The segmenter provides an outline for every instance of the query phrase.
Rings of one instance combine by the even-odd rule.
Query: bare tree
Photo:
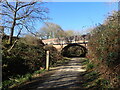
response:
[[[10,30],[10,33],[8,42],[11,46],[12,44],[12,38],[14,34],[14,31],[18,31],[18,33],[21,32],[21,27],[22,29],[22,30],[26,30],[34,34],[32,31],[33,30],[35,30],[34,23],[35,25],[35,22],[39,20],[39,21],[47,19],[47,15],[46,14],[48,13],[48,9],[42,6],[43,4],[43,2],[35,2],[32,0],[29,1],[31,2],[22,2],[21,0],[17,0],[14,2],[8,2],[8,0],[5,0],[1,2],[0,3],[2,7],[2,12],[0,14],[2,18],[2,25],[6,28],[4,29]]]

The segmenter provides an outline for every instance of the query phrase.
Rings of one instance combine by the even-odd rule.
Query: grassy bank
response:
[[[101,73],[97,71],[96,68],[97,66],[88,59],[85,60],[87,61],[85,61],[81,64],[85,65],[86,69],[86,72],[84,72],[80,75],[82,78],[82,87],[86,89],[101,89],[110,88],[108,89],[112,88],[110,85],[110,81],[106,79],[101,77],[103,75],[99,74]]]
[[[12,77],[8,80],[3,81],[2,84],[2,89],[5,90],[18,86],[25,83],[25,82],[29,82],[30,81],[38,75],[44,73],[45,71],[45,69],[40,70],[33,72],[35,73],[30,73],[23,75],[19,75],[15,77]]]

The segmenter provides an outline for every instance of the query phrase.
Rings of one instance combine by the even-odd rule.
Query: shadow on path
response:
[[[82,87],[79,77],[80,73],[82,73],[86,71],[83,67],[81,63],[82,62],[86,59],[84,58],[70,58],[70,59],[69,63],[63,66],[60,66],[49,69],[51,70],[47,73],[49,74],[44,74],[44,75],[36,79],[36,81],[30,83],[18,89],[27,90],[40,90],[45,89],[43,90],[47,90],[51,89],[50,90],[54,89],[57,90],[62,89],[66,89],[68,90],[72,88],[72,90],[75,90],[73,89],[77,90],[81,88],[82,88]]]

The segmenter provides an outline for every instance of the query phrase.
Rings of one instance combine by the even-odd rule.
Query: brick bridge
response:
[[[45,45],[52,45],[59,51],[61,51],[65,46],[72,45],[70,46],[74,45],[72,46],[77,46],[77,45],[85,47],[87,50],[87,46],[88,40],[82,39],[84,40],[75,40],[77,41],[73,40],[69,42],[64,41],[66,40],[59,40],[59,42],[57,38],[52,38],[54,39],[50,39],[42,40]]]
[[[71,45],[78,46],[76,45],[84,46],[87,50],[87,45],[88,41],[84,42],[82,42],[76,43],[78,42],[74,43],[70,43],[58,44],[51,44],[59,51],[60,51],[66,46],[70,45],[73,46]]]

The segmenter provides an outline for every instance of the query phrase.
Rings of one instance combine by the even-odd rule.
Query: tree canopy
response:
[[[42,40],[43,39],[56,38],[65,36],[65,34],[64,30],[61,28],[62,27],[54,23],[50,22],[46,22],[42,28],[41,26],[39,33],[38,34]]]

